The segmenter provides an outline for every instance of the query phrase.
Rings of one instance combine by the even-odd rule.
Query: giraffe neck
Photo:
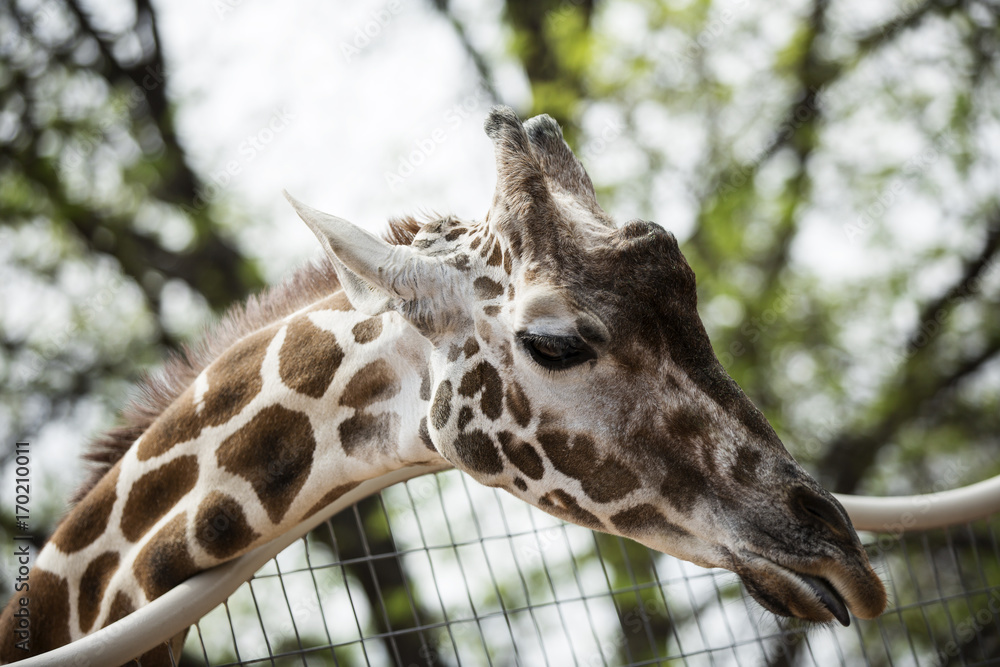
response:
[[[370,318],[353,310],[343,294],[339,292],[241,339],[206,368],[69,514],[40,553],[29,577],[30,640],[27,651],[16,646],[18,594],[0,617],[0,659],[7,662],[55,648],[105,626],[143,606],[193,574],[233,558],[281,534],[364,481],[396,469],[423,463],[446,463],[431,446],[425,422],[430,395],[429,344],[394,312]]]

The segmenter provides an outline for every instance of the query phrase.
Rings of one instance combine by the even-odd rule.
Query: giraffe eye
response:
[[[553,336],[534,334],[523,332],[518,335],[522,345],[536,363],[550,370],[562,370],[567,369],[592,359],[596,356],[592,348],[576,336]]]

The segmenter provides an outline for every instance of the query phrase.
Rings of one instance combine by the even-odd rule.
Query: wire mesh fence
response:
[[[504,493],[475,484],[451,470],[394,485],[334,516],[277,556],[189,632],[180,665],[661,665],[1000,665],[1000,513],[978,521],[920,533],[866,533],[862,536],[890,594],[890,608],[876,621],[853,620],[850,627],[809,625],[775,618],[747,597],[735,575],[723,570],[705,570],[625,540],[562,522]]]

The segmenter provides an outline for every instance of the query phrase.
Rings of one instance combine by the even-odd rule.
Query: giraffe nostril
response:
[[[845,512],[837,505],[835,501],[818,494],[810,489],[800,488],[793,495],[792,502],[793,508],[808,521],[814,524],[822,525],[839,537],[848,538],[854,533]]]

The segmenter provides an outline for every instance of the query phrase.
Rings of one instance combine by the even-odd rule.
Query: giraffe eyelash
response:
[[[521,345],[537,364],[551,371],[565,370],[595,358],[596,354],[594,350],[578,336],[556,336],[519,332],[517,336]]]

